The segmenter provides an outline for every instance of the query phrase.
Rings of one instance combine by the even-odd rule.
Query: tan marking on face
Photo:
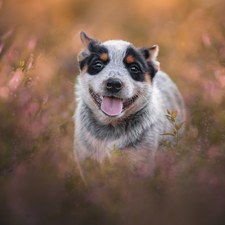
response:
[[[108,59],[108,54],[107,53],[103,53],[100,57],[100,59],[104,60],[102,61],[107,61]]]
[[[87,71],[88,67],[89,66],[85,65],[79,76],[82,77]]]
[[[134,58],[130,55],[126,58],[126,62],[129,64],[134,62]]]
[[[150,85],[152,83],[150,77],[151,76],[147,73],[145,73],[145,82],[149,83]]]

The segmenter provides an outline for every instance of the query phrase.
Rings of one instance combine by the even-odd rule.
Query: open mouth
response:
[[[112,96],[100,96],[93,91],[94,90],[89,89],[90,94],[94,100],[95,102],[104,113],[110,116],[116,116],[118,115],[133,104],[138,97],[138,95],[134,95],[132,98],[126,99],[117,98]]]

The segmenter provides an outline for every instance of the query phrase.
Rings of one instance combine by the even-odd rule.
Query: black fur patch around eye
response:
[[[125,56],[123,60],[123,62],[125,66],[129,72],[131,76],[134,80],[142,82],[145,81],[145,72],[149,72],[147,70],[147,65],[145,60],[142,54],[135,49],[134,47],[130,46],[127,50]],[[133,62],[129,63],[127,62],[131,61],[126,59],[130,57],[131,55],[134,60]],[[132,67],[137,67],[138,69],[138,71],[134,71],[133,72]]]
[[[86,64],[88,67],[87,72],[91,75],[95,75],[99,73],[100,71],[104,69],[104,67],[109,63],[109,59],[108,57],[105,61],[101,59],[101,55],[106,53],[107,55],[108,53],[108,52],[107,48],[106,48],[100,44],[94,42],[90,42],[88,48],[91,54],[87,57],[83,59],[83,60],[79,62],[80,70],[82,70]],[[97,62],[102,63],[102,68],[94,66],[94,64]]]
[[[145,75],[143,75],[147,72],[150,75],[151,79],[152,80],[157,72],[157,71],[152,64],[151,61],[146,61],[146,59],[148,59],[150,55],[149,54],[148,48],[141,48],[137,49],[131,46],[127,50],[126,55],[124,59],[124,63],[126,67],[130,73],[133,79],[137,81],[145,81]],[[142,71],[140,73],[136,73],[136,74],[130,72],[129,69],[130,64],[127,63],[126,59],[130,54],[134,59],[134,63],[138,63],[138,66],[139,64]]]
[[[104,69],[105,65],[109,62],[107,61],[103,61],[102,58],[101,60],[99,55],[98,55],[94,55],[90,57],[87,63],[88,67],[87,72],[91,75],[95,75],[97,74]],[[101,67],[95,66],[98,65],[99,65],[100,63]]]

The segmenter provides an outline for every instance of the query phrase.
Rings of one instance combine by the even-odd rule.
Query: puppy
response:
[[[172,126],[165,117],[166,109],[177,110],[178,112],[177,122],[182,122],[185,120],[184,105],[183,99],[176,86],[166,74],[159,70],[159,62],[155,61],[158,54],[159,48],[155,45],[149,48],[135,48],[131,43],[120,40],[111,40],[101,43],[99,40],[88,37],[85,32],[80,32],[80,38],[85,48],[80,52],[78,57],[80,72],[76,83],[77,108],[74,116],[75,124],[75,151],[78,162],[82,162],[85,158],[89,157],[96,160],[101,163],[105,157],[110,157],[115,145],[126,159],[126,167],[133,173],[143,176],[151,174],[154,166],[154,157],[156,152],[163,137],[159,134],[172,131]],[[168,137],[173,141],[174,136]]]

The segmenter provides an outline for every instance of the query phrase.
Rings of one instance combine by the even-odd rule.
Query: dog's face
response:
[[[130,43],[120,40],[113,40],[102,43],[95,39],[90,38],[82,31],[80,35],[82,42],[86,48],[78,54],[78,58],[81,72],[79,76],[80,89],[82,97],[84,100],[100,120],[106,123],[111,123],[129,115],[141,109],[147,100],[146,98],[151,92],[151,83],[154,76],[159,68],[159,63],[155,60],[158,53],[158,46],[154,46],[150,48],[136,48]]]

